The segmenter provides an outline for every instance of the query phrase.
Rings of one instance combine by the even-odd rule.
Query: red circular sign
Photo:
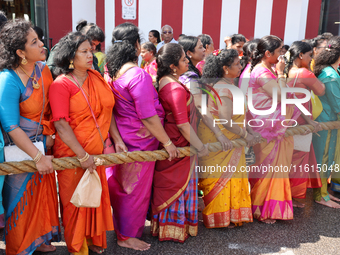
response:
[[[132,6],[134,2],[134,0],[124,0],[124,3],[128,6]]]

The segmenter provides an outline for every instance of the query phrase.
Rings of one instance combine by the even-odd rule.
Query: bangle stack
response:
[[[82,158],[81,159],[77,158],[80,163],[82,163],[88,160],[90,156],[87,152],[86,152],[85,156]]]
[[[163,144],[163,146],[164,148],[169,146],[173,143],[172,142],[170,138],[167,143]]]
[[[245,130],[245,134],[243,138],[246,139],[246,138],[248,134],[247,130],[246,132]]]
[[[33,159],[33,161],[37,164],[39,162],[43,155],[41,151],[39,149],[37,154]]]

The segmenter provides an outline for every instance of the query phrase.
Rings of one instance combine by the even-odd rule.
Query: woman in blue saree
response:
[[[32,173],[26,173],[6,176],[3,192],[5,212],[5,228],[6,254],[31,254],[35,251],[41,251],[45,252],[54,251],[55,247],[49,244],[50,240],[60,241],[60,230],[58,214],[58,203],[55,176],[50,156],[46,156],[33,144],[32,140],[43,141],[46,150],[51,148],[54,142],[52,136],[55,132],[53,125],[50,121],[50,109],[47,95],[52,80],[52,76],[47,66],[42,62],[45,58],[43,44],[38,38],[30,23],[22,18],[5,24],[0,32],[0,120],[6,144],[13,143],[30,156],[35,162],[38,172]]]

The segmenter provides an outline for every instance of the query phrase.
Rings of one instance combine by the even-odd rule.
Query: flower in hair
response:
[[[217,49],[218,50],[214,50],[212,54],[215,56],[218,56],[221,52],[221,50]]]
[[[285,57],[288,63],[290,61],[291,55],[290,51],[287,51],[284,56],[285,56]]]
[[[328,47],[331,48],[331,44],[329,44]]]

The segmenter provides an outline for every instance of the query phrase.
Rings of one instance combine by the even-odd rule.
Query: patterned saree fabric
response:
[[[169,240],[180,242],[184,242],[188,237],[197,235],[198,216],[197,209],[197,176],[194,169],[197,164],[196,157],[175,158],[171,162],[167,160],[161,161],[157,161],[155,171],[153,182],[152,210],[151,231],[153,235],[158,237],[160,241]],[[197,119],[196,110],[193,97],[185,86],[174,82],[172,82],[165,85],[159,92],[160,101],[162,104],[166,114],[164,127],[166,132],[176,147],[181,147],[190,146],[190,144],[180,132],[177,125],[186,123],[190,123],[195,133],[197,129]]]
[[[204,196],[203,198],[205,206],[203,213],[203,219],[204,225],[208,228],[214,228],[227,227],[232,223],[236,225],[241,225],[245,222],[253,222],[247,173],[241,171],[241,167],[245,167],[246,165],[244,148],[236,148],[229,151],[212,152],[207,156],[200,158],[199,163],[200,167],[199,178],[199,188],[203,190]],[[201,121],[198,130],[198,136],[204,144],[209,143],[213,143],[218,141],[214,133]],[[214,119],[220,119],[218,115],[218,110],[211,98],[208,98],[208,107]],[[231,100],[233,100],[230,90],[223,88],[215,88],[216,91],[220,97],[227,97]],[[219,124],[219,127],[225,136],[231,140],[241,137],[229,131]],[[237,122],[240,127],[243,128],[244,115],[233,115],[232,121]],[[215,171],[210,172],[207,169],[215,167]]]

